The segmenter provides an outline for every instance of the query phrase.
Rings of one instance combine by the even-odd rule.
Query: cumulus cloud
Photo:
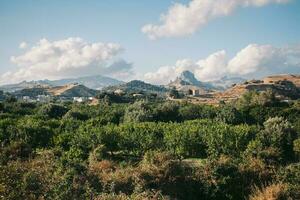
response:
[[[128,80],[135,74],[133,70],[133,63],[130,63],[124,60],[125,59],[121,59],[114,62],[109,66],[102,69],[101,74],[105,74],[111,77],[120,79],[124,80]]]
[[[187,5],[176,3],[169,8],[167,13],[161,15],[160,20],[161,24],[157,25],[153,24],[148,24],[142,27],[142,32],[148,35],[149,39],[155,39],[163,37],[176,37],[189,35],[195,33],[199,28],[203,26],[207,23],[215,18],[230,15],[232,12],[241,7],[247,7],[252,6],[259,7],[264,6],[271,3],[280,4],[286,3],[291,0],[191,0],[189,4]]]
[[[9,71],[1,76],[1,82],[16,82],[24,80],[31,80],[47,78],[52,79],[70,77],[85,75],[90,75],[104,73],[111,74],[128,71],[131,66],[127,62],[120,63],[116,58],[123,50],[119,44],[111,43],[89,43],[80,38],[68,38],[68,39],[49,42],[47,39],[42,39],[34,46],[29,49],[21,55],[11,57],[11,62],[18,66],[18,69],[14,71]],[[121,64],[125,64],[122,67]]]
[[[161,67],[155,72],[145,74],[145,80],[158,84],[165,84],[180,74],[183,70],[187,69],[195,73],[195,76],[202,81],[210,81],[217,80],[224,76],[239,76],[247,78],[254,78],[273,74],[294,73],[300,73],[300,45],[281,47],[275,47],[271,45],[265,45],[251,44],[238,52],[233,58],[229,59],[225,50],[219,51],[210,55],[206,58],[195,62],[186,59],[182,61],[177,61],[174,66],[165,66]]]
[[[27,48],[27,43],[25,42],[21,42],[19,45],[20,50],[21,49],[23,49]]]
[[[226,73],[227,57],[225,50],[221,50],[223,51],[219,51],[210,55],[205,59],[201,60],[196,63],[196,68],[194,68],[194,72],[197,78],[198,78],[201,80],[213,80],[218,79],[223,76]]]

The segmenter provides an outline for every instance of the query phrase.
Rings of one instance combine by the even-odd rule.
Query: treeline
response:
[[[218,107],[185,103],[137,101],[133,103],[114,103],[104,97],[98,106],[79,104],[40,104],[19,102],[12,98],[0,103],[0,198],[9,199],[167,199],[300,199],[300,102],[280,103],[271,92],[262,93],[250,92],[231,104],[222,104]]]

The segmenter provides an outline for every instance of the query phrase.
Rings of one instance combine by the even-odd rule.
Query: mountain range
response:
[[[13,92],[29,88],[46,88],[60,86],[77,83],[78,84],[83,85],[87,87],[92,89],[99,90],[103,88],[104,87],[115,85],[123,84],[124,82],[108,77],[100,75],[95,75],[97,76],[90,76],[75,78],[66,79],[54,80],[48,80],[26,81],[21,82],[16,84],[12,84],[0,86],[0,90],[7,92]]]
[[[146,82],[138,80],[134,80],[120,85],[106,87],[102,89],[109,92],[113,92],[117,90],[122,90],[123,92],[130,93],[158,93],[164,93],[168,91],[168,90],[166,87],[158,85],[154,85],[149,83],[144,83]]]
[[[66,84],[68,85],[49,87],[45,87],[27,88],[13,92],[13,94],[17,97],[21,98],[25,96],[27,96],[31,98],[37,97],[39,95],[47,95],[61,97],[92,97],[96,95],[98,90],[94,90],[87,87],[83,85],[77,84]]]
[[[184,93],[192,91],[197,91],[201,94],[213,94],[213,99],[218,100],[231,99],[236,98],[245,92],[250,90],[259,91],[264,91],[268,89],[273,90],[276,94],[294,99],[300,96],[300,75],[275,75],[266,77],[262,80],[251,80],[245,81],[244,79],[236,77],[224,77],[217,81],[205,82],[197,80],[193,73],[189,71],[184,71],[173,81],[172,81],[167,85],[155,85],[138,80],[134,80],[126,83],[108,77],[100,76],[93,76],[70,79],[64,79],[52,81],[48,80],[32,81],[28,82],[24,81],[18,84],[7,85],[0,87],[0,93],[3,97],[3,92],[9,92],[20,98],[25,97],[23,96],[35,97],[39,95],[48,95],[62,97],[91,97],[100,92],[95,89],[100,89],[105,92],[115,92],[131,94],[137,93],[165,95],[171,88],[175,88],[179,91]]]
[[[71,85],[77,85],[76,88],[78,88],[78,85],[85,86],[84,92],[88,90],[86,88],[94,90],[99,90],[103,89],[107,91],[114,91],[119,89],[125,92],[137,92],[162,93],[166,92],[171,88],[175,88],[179,90],[187,90],[192,87],[197,88],[202,91],[225,90],[235,84],[245,81],[244,79],[240,78],[234,78],[224,77],[219,80],[211,82],[203,82],[198,80],[192,72],[188,71],[183,71],[176,79],[165,86],[149,84],[139,80],[134,80],[127,83],[108,77],[100,75],[56,80],[50,80],[26,81],[16,84],[6,85],[0,86],[0,90],[7,92],[12,92],[16,94],[23,93],[27,93],[29,89],[34,89],[31,91],[40,92],[46,91],[47,94],[52,88],[59,90],[59,87],[65,87],[67,88]],[[94,92],[87,91],[88,94],[93,94]]]

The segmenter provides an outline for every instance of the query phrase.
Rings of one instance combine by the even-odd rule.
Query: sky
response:
[[[25,80],[56,79],[100,74],[123,80],[141,79],[147,82],[158,84],[165,84],[185,70],[191,70],[200,81],[211,81],[219,79],[224,76],[234,77],[257,78],[271,74],[286,73],[300,73],[300,0],[294,0],[147,0],[71,0],[0,0],[0,84],[19,82]]]

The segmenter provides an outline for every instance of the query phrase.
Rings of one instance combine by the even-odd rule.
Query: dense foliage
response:
[[[239,100],[230,104],[223,104],[218,107],[203,105],[195,105],[187,103],[138,101],[131,103],[108,103],[108,97],[104,95],[99,105],[71,104],[48,104],[26,103],[8,99],[0,104],[0,199],[155,199],[300,199],[300,102],[279,103],[272,94],[247,93]]]

